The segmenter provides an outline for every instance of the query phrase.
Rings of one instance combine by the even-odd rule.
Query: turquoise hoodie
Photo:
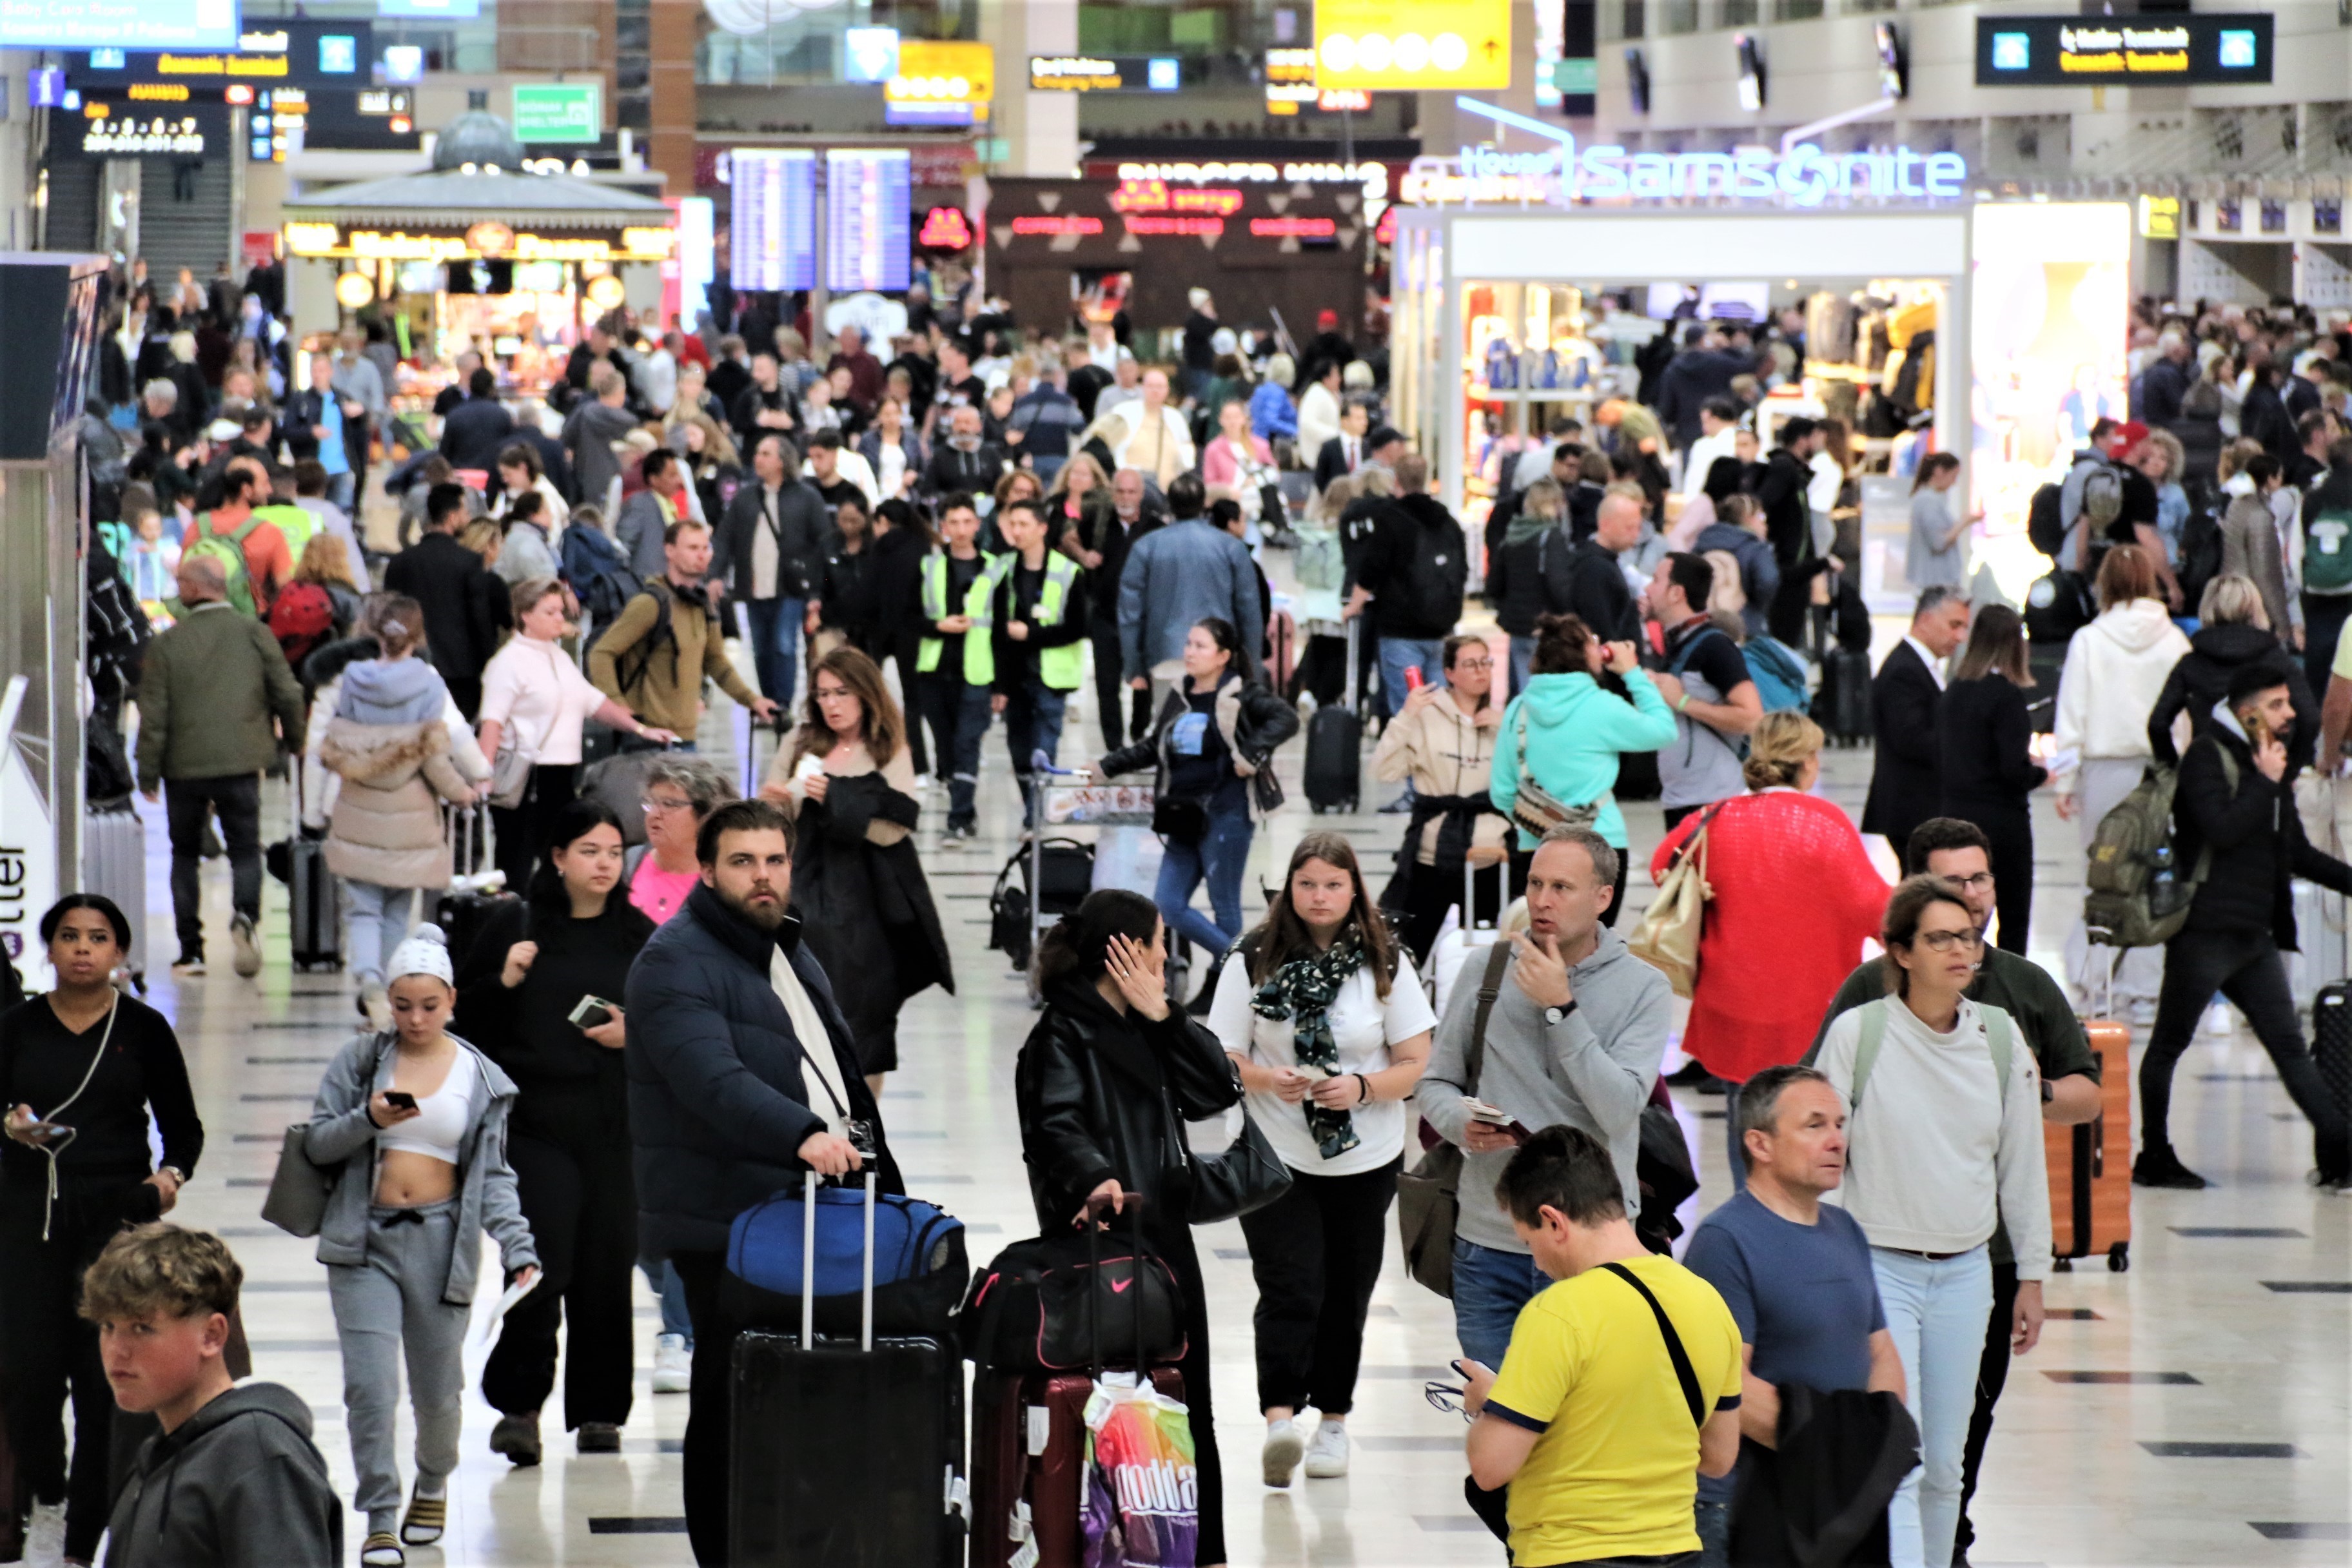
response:
[[[1623,851],[1628,844],[1622,815],[1612,795],[1622,752],[1653,751],[1673,742],[1676,734],[1675,716],[1644,671],[1635,669],[1625,677],[1631,702],[1601,689],[1591,675],[1580,672],[1537,675],[1506,710],[1497,740],[1489,795],[1498,811],[1510,815],[1521,772],[1521,724],[1530,769],[1542,787],[1563,805],[1583,805],[1607,795],[1593,826],[1611,846]],[[1517,840],[1521,850],[1533,847],[1535,839],[1521,830]]]

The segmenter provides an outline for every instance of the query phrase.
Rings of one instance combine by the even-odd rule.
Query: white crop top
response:
[[[459,1047],[440,1089],[432,1094],[417,1097],[419,1114],[377,1132],[378,1151],[400,1150],[431,1156],[455,1165],[460,1163],[459,1152],[469,1125],[471,1100],[478,1069],[471,1051]],[[388,1055],[374,1087],[382,1090],[391,1088],[395,1059]]]

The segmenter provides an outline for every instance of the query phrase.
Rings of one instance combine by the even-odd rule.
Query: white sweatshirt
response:
[[[1874,1246],[1932,1253],[1963,1252],[1990,1239],[1998,1219],[2006,1223],[2021,1280],[2042,1280],[2051,1270],[2052,1237],[2039,1078],[2032,1048],[2011,1022],[2011,1079],[2003,1103],[1981,1009],[1963,997],[1952,1033],[1931,1032],[1899,999],[1888,999],[1884,1037],[1862,1098],[1848,1124],[1848,1164],[1843,1184],[1825,1198],[1848,1209]],[[1832,1022],[1814,1064],[1851,1105],[1854,1060],[1864,1011],[1857,1007]]]
[[[2158,599],[2135,599],[2106,609],[2070,641],[2058,689],[2053,754],[2075,753],[2083,759],[2146,759],[2151,755],[2146,724],[2175,665],[2190,651],[2189,642]],[[2061,795],[2075,794],[2075,779],[2069,772],[2059,776],[2058,790]]]

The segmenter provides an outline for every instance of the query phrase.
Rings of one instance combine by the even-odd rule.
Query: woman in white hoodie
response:
[[[2109,550],[2095,579],[2100,615],[2071,640],[2060,681],[2051,767],[2061,816],[2077,821],[2085,857],[2103,818],[2138,784],[2152,758],[2147,723],[2175,666],[2190,651],[2189,638],[2170,618],[2149,552],[2133,544]],[[2116,972],[2115,995],[2129,1004],[2137,1020],[2151,1023],[2162,976],[2162,951],[2143,947],[2126,951]],[[2084,999],[2098,997],[2108,953],[2093,954],[2085,925],[2078,917],[2066,941],[2067,973]]]

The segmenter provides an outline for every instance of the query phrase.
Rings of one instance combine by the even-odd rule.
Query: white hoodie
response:
[[[2083,759],[2145,759],[2151,754],[2145,727],[2173,667],[2190,650],[2189,639],[2171,620],[2163,602],[2152,599],[2136,599],[2106,609],[2071,640],[2058,689],[2053,755],[2077,754]],[[2075,794],[2074,775],[2061,773],[2056,784],[2061,795]]]

